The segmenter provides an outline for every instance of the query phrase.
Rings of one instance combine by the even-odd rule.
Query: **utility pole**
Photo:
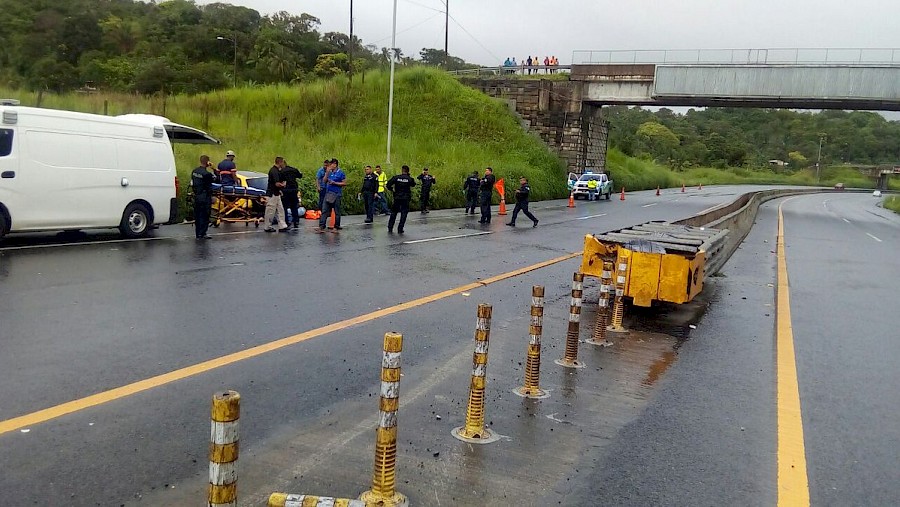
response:
[[[397,0],[393,0],[393,7],[392,39],[390,57],[390,75],[389,98],[389,112],[388,121],[387,144],[386,164],[391,165],[391,149],[392,127],[393,106],[394,86],[395,63],[396,55],[396,30],[397,8]]]
[[[821,183],[820,182],[820,165],[822,146],[824,140],[826,136],[825,134],[821,133],[819,135],[819,143],[817,159],[816,166],[816,174],[817,184]]]
[[[448,65],[449,60],[448,45],[449,21],[449,0],[444,0],[445,6],[445,42],[444,49],[445,53],[444,58],[444,63],[445,69]]]
[[[352,85],[353,73],[353,42],[354,38],[353,33],[353,0],[350,0],[350,31],[348,47],[349,67],[349,80]]]
[[[219,40],[229,41],[233,43],[234,48],[233,65],[233,87],[237,88],[237,36],[236,34],[231,38],[223,36],[217,36],[216,39]]]

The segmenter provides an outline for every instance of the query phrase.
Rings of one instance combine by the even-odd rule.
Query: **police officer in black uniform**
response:
[[[300,224],[299,207],[299,184],[298,180],[302,178],[302,172],[298,169],[287,164],[281,172],[282,179],[285,183],[281,198],[285,211],[290,210],[294,229],[298,229]]]
[[[212,185],[215,177],[211,171],[212,167],[209,156],[203,154],[200,158],[200,165],[192,171],[191,177],[191,181],[193,192],[193,202],[196,239],[212,239],[207,233],[209,225],[212,200]]]
[[[495,182],[495,178],[490,167],[486,167],[484,177],[481,177],[479,191],[481,217],[479,223],[484,224],[489,224],[491,221],[491,201],[493,189]]]
[[[431,187],[437,181],[433,176],[429,174],[429,170],[426,166],[417,178],[421,183],[420,203],[421,213],[429,213],[428,207],[430,198]]]
[[[361,196],[363,200],[366,216],[365,223],[372,223],[375,210],[375,206],[374,199],[378,189],[378,176],[373,171],[371,166],[367,165],[365,168],[365,176],[364,174],[361,190]]]
[[[474,215],[477,202],[478,202],[478,194],[480,183],[480,179],[477,171],[473,171],[472,175],[465,179],[463,188],[466,199],[466,208],[465,213]]]
[[[530,192],[531,190],[527,180],[525,177],[520,177],[520,188],[516,190],[516,204],[512,216],[511,221],[505,225],[515,227],[515,222],[518,214],[521,210],[527,217],[533,221],[533,227],[537,227],[539,220],[528,210]]]
[[[392,233],[398,211],[400,214],[400,220],[398,226],[398,233],[402,234],[404,231],[404,227],[409,209],[410,201],[412,197],[412,189],[416,184],[415,180],[410,175],[410,168],[406,165],[402,165],[401,174],[391,177],[388,181],[386,185],[387,190],[391,191],[393,195],[393,203],[388,224],[388,232]]]

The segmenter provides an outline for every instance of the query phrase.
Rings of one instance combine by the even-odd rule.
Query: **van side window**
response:
[[[14,131],[10,129],[0,129],[0,157],[10,156],[12,149],[13,135]]]

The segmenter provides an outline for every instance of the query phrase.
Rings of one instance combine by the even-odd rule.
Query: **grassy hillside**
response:
[[[389,82],[386,72],[369,72],[362,81],[358,75],[351,88],[345,78],[292,86],[285,85],[234,89],[192,96],[146,98],[134,95],[85,94],[43,95],[42,107],[101,113],[107,100],[109,115],[137,112],[165,115],[172,120],[206,130],[224,143],[220,146],[176,146],[179,176],[184,183],[201,153],[209,154],[217,163],[228,149],[235,150],[239,169],[266,172],[278,154],[304,173],[304,196],[314,197],[314,174],[324,158],[338,157],[350,180],[344,202],[350,212],[359,212],[363,206],[354,198],[360,186],[364,166],[381,164],[389,175],[399,173],[401,164],[409,165],[416,176],[425,165],[438,180],[431,196],[435,207],[461,207],[465,202],[461,191],[463,176],[491,165],[497,178],[504,178],[508,192],[518,185],[518,175],[529,177],[536,200],[566,196],[564,165],[534,136],[525,133],[505,105],[464,86],[441,71],[417,67],[396,73],[391,166],[385,165]],[[37,94],[0,90],[0,96],[19,98],[24,105],[35,105]]]

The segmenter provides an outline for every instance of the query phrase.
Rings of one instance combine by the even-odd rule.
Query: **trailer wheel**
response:
[[[126,208],[120,223],[119,229],[122,235],[128,238],[137,238],[144,237],[149,233],[150,227],[150,213],[148,209],[144,204],[138,203],[133,203]]]

